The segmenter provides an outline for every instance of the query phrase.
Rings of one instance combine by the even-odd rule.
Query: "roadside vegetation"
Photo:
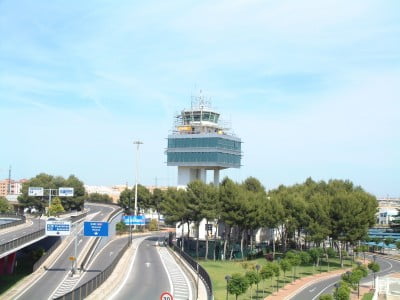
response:
[[[319,267],[315,265],[312,260],[307,259],[308,251],[298,252],[291,251],[286,257],[281,253],[277,253],[277,261],[271,262],[264,258],[260,258],[249,261],[199,261],[209,274],[212,280],[215,300],[226,299],[227,290],[229,299],[235,298],[236,293],[240,291],[235,287],[239,281],[242,289],[238,295],[238,299],[262,299],[281,289],[286,285],[302,277],[334,270],[341,269],[340,260],[336,257],[329,258],[329,262],[321,259]],[[346,256],[343,262],[345,268],[350,268],[356,266],[352,258]],[[303,256],[304,260],[297,264],[297,256]],[[235,281],[231,281],[233,277]],[[249,282],[253,282],[251,286]]]

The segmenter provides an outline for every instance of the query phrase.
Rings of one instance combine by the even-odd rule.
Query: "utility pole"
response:
[[[11,195],[11,164],[9,167],[9,172],[8,187],[8,195]]]

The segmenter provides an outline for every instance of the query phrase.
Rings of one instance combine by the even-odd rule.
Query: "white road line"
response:
[[[333,285],[337,282],[335,282],[331,284],[326,287],[319,293],[313,298],[311,299],[313,300],[317,299],[325,290],[332,286],[335,286]],[[391,263],[385,260],[385,262],[389,264],[390,266],[384,270],[383,270],[379,272],[377,272],[377,274],[380,273],[385,272],[391,269],[394,266]]]
[[[46,272],[43,272],[39,277],[26,287],[25,288],[23,292],[16,296],[15,300],[22,296],[25,292],[26,292],[44,276],[47,274],[47,270]],[[71,239],[71,241],[65,246],[63,251],[57,256],[60,257],[61,257],[66,250],[67,250],[70,245],[74,240],[75,239]],[[50,270],[54,264],[59,260],[57,258],[49,267]],[[59,248],[61,246],[60,244]]]
[[[135,239],[132,241],[137,241],[137,243],[133,258],[131,261],[129,268],[129,269],[126,273],[125,277],[123,281],[116,290],[115,293],[110,296],[110,299],[112,299],[119,294],[121,290],[125,285],[129,277],[131,272],[132,272],[133,266],[136,256],[138,248],[142,242],[143,242],[146,237],[144,237],[142,238]],[[131,245],[132,248],[135,245]],[[129,251],[130,249],[126,250]]]

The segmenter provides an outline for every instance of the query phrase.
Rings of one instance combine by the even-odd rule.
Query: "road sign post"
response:
[[[51,200],[52,196],[69,197],[73,197],[74,193],[74,188],[68,187],[61,187],[57,189],[45,189],[42,187],[29,187],[28,190],[28,196],[37,197],[43,197],[45,191],[48,191],[49,202],[48,209],[48,216],[50,216],[50,210]]]

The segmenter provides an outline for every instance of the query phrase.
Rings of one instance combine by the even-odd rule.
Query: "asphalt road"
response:
[[[341,276],[337,276],[324,280],[323,280],[309,286],[291,298],[293,300],[311,300],[317,299],[322,294],[333,294],[334,284],[341,280]],[[376,261],[380,266],[381,271],[376,273],[376,276],[383,276],[395,272],[400,272],[400,261],[390,259],[387,257],[377,257]],[[361,282],[361,284],[373,281],[373,273],[364,278]]]
[[[70,244],[66,247],[59,257],[49,268],[46,272],[21,293],[15,299],[48,299],[53,293],[70,271],[71,269],[71,262],[69,257],[74,255],[74,243],[72,239]],[[90,204],[85,207],[90,209],[89,214],[96,212],[100,212],[91,220],[96,221],[102,221],[106,220],[108,216],[115,208],[110,206],[103,206]],[[91,238],[88,237],[80,236],[78,239],[78,244],[77,251],[78,255]],[[80,232],[82,235],[82,223],[80,226]]]
[[[22,227],[19,226],[14,228],[12,227],[7,228],[0,230],[0,244],[4,244],[8,242],[21,237],[37,231],[44,228],[45,224],[45,220],[40,220],[37,218],[31,218],[33,219],[28,219],[26,220],[26,224]]]
[[[171,290],[169,279],[162,262],[156,246],[156,241],[161,237],[149,237],[141,243],[137,250],[136,255],[131,272],[125,276],[129,276],[124,284],[118,294],[113,297],[114,300],[128,300],[159,299],[162,292]]]

